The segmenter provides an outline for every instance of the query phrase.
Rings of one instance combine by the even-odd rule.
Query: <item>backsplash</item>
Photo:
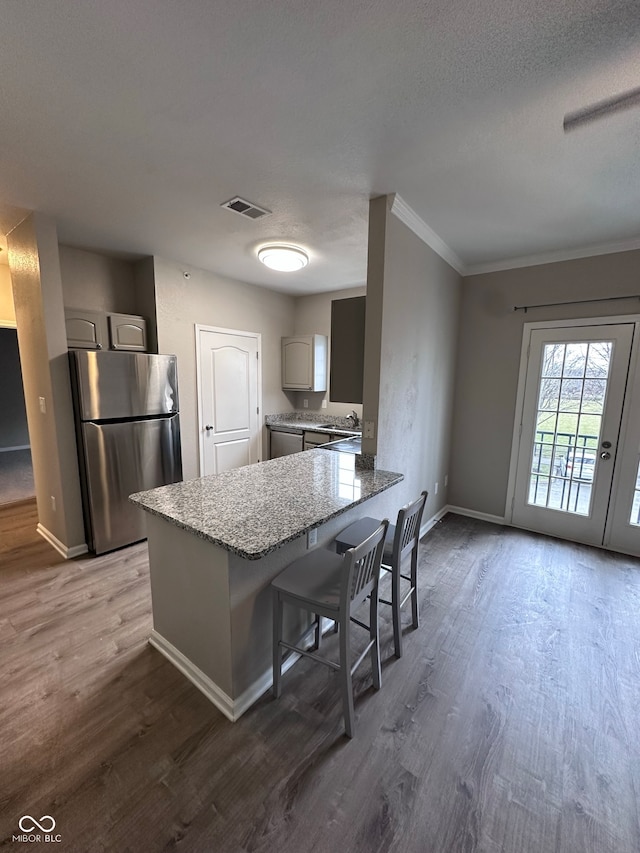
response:
[[[311,412],[307,410],[295,411],[278,414],[265,415],[265,425],[282,422],[297,422],[313,424],[329,424],[338,428],[350,431],[354,429],[352,421],[345,416],[325,415],[321,412]]]

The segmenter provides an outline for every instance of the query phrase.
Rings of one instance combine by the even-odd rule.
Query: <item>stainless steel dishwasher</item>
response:
[[[270,459],[273,459],[303,451],[303,436],[302,429],[295,431],[290,428],[283,429],[278,427],[270,426]]]

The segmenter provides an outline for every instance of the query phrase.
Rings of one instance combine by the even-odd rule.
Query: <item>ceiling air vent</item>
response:
[[[220,206],[224,208],[239,214],[243,216],[255,220],[270,215],[271,211],[268,210],[239,197],[235,197]]]

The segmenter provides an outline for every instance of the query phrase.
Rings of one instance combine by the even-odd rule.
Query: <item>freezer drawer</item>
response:
[[[100,424],[88,422],[82,424],[82,430],[85,477],[84,499],[85,507],[85,520],[90,548],[98,554],[146,538],[144,513],[127,500],[132,493],[179,481],[182,477],[180,445],[179,416],[175,415],[167,418],[149,419],[118,423]]]
[[[71,373],[75,394],[77,417],[79,421],[120,420],[170,414],[178,411],[176,356],[172,355],[160,355],[147,353],[71,350],[70,355],[72,368]]]

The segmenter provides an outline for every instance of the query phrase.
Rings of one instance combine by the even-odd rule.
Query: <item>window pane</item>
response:
[[[538,409],[545,411],[557,411],[560,392],[560,380],[552,378],[542,378],[540,386]]]
[[[575,412],[580,410],[582,398],[583,381],[579,379],[563,379],[562,381],[559,407],[560,411],[567,412]]]
[[[536,475],[531,477],[530,487],[529,502],[531,504],[542,506],[547,506],[547,492],[550,478]]]
[[[538,412],[536,426],[536,441],[548,442],[552,442],[556,428],[557,420],[557,416],[555,413],[547,412]]]
[[[584,386],[583,403],[583,409],[590,412],[599,413],[603,413],[607,382],[601,379],[586,379]]]
[[[562,373],[565,349],[565,344],[546,344],[544,347],[541,377],[560,377]]]
[[[529,504],[584,515],[589,515],[595,473],[613,344],[605,341],[592,343],[548,344],[544,346],[536,418],[536,429],[532,454],[529,490]],[[638,507],[640,509],[640,486],[637,487]]]
[[[602,416],[598,415],[581,415],[579,420],[578,435],[578,445],[584,447],[597,448],[599,442],[601,427]]]
[[[613,342],[609,341],[597,342],[589,344],[589,351],[587,359],[586,372],[586,377],[594,377],[604,379],[608,378],[612,352],[613,348]]]
[[[578,415],[576,414],[562,413],[558,418],[558,443],[576,444],[575,443],[578,425]]]
[[[563,376],[568,377],[578,377],[582,378],[584,376],[589,345],[586,343],[572,343],[567,346],[563,372]]]

